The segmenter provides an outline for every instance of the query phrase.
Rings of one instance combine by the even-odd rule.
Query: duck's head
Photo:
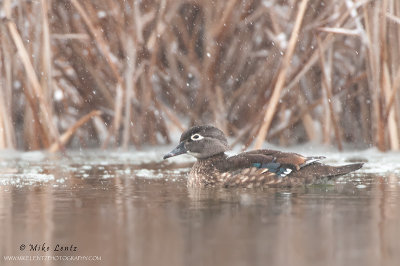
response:
[[[179,145],[173,150],[164,156],[163,159],[165,159],[182,154],[189,154],[199,159],[204,159],[212,156],[218,154],[225,152],[228,148],[227,140],[223,132],[217,128],[213,126],[207,125],[201,125],[199,126],[194,126],[182,133]]]

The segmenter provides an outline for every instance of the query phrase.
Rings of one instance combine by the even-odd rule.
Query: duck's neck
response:
[[[220,153],[209,157],[197,160],[197,161],[193,166],[190,172],[188,180],[188,186],[206,186],[213,185],[219,182],[219,177],[222,171],[227,155],[224,153]]]
[[[223,152],[206,158],[199,158],[198,157],[197,162],[202,163],[208,162],[206,163],[214,162],[218,162],[222,160],[225,160],[227,157],[227,155]]]

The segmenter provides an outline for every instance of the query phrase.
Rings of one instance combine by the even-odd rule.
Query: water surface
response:
[[[340,164],[349,161],[363,160],[368,162],[362,170],[338,180],[335,184],[286,189],[213,189],[199,190],[186,188],[186,175],[193,161],[186,156],[165,162],[161,160],[163,152],[116,152],[90,151],[86,152],[72,152],[61,155],[50,155],[38,152],[25,153],[3,152],[0,156],[0,265],[246,265],[400,265],[400,157],[397,153],[383,154],[372,151],[342,154],[328,153],[328,163]],[[7,261],[4,256],[28,256],[29,261]],[[45,261],[32,261],[36,256],[48,256]],[[77,261],[67,261],[78,256],[85,257]]]

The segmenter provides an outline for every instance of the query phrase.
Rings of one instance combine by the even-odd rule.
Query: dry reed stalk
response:
[[[37,121],[35,116],[38,116],[38,113],[34,113],[34,109],[32,109],[30,105],[26,105],[24,112],[24,116],[23,127],[30,130],[24,130],[24,139],[26,144],[24,148],[30,150],[37,150],[41,148],[42,147],[48,147],[50,144],[47,137],[44,132],[43,129]]]
[[[78,121],[65,132],[60,136],[59,141],[53,143],[48,149],[49,152],[57,152],[61,147],[65,145],[72,136],[80,127],[86,123],[92,118],[96,116],[100,116],[101,112],[97,110],[92,111],[78,120]]]
[[[396,15],[391,14],[388,12],[386,12],[386,17],[390,19],[392,21],[398,24],[400,24],[400,17],[394,16]]]
[[[226,111],[225,104],[223,98],[224,97],[223,92],[221,87],[217,85],[215,88],[215,93],[216,113],[216,124],[219,128],[225,132],[227,131],[227,125],[225,117],[226,117]]]
[[[395,73],[400,71],[399,69],[398,62],[394,64],[390,62],[399,56],[398,49],[394,49],[389,45],[392,40],[395,44],[398,39],[391,38],[391,34],[387,34],[392,30],[388,26],[387,18],[388,18],[385,12],[389,7],[393,8],[393,2],[384,1],[386,2],[382,2],[381,20],[384,28],[381,33],[381,37],[385,38],[385,44],[382,45],[381,49],[381,53],[384,53],[385,56],[381,55],[383,68],[383,86],[385,102],[386,109],[382,111],[384,120],[388,130],[391,150],[399,150],[400,146],[399,131],[400,130],[398,121],[399,117],[395,115],[394,108],[392,110],[390,109],[391,99],[395,97],[396,87],[394,84],[396,78]],[[391,76],[391,71],[393,74],[393,79]],[[386,110],[388,110],[386,118]]]
[[[99,143],[103,143],[105,142],[108,135],[108,133],[107,128],[101,116],[94,116],[93,119],[93,125],[97,136],[99,140]]]
[[[74,34],[72,33],[70,34],[51,34],[51,39],[62,40],[79,40],[86,41],[90,39],[90,36],[87,34],[78,33]]]
[[[346,29],[342,28],[333,28],[325,27],[321,27],[317,29],[319,30],[319,31],[331,33],[347,35],[348,36],[360,36],[360,34],[358,30],[357,29],[353,30]]]
[[[317,133],[316,131],[314,122],[312,117],[310,113],[306,112],[303,116],[301,116],[302,123],[304,124],[304,127],[306,131],[307,136],[310,142],[311,141],[315,141],[317,138]],[[301,103],[305,105],[306,105],[303,95],[300,96],[301,100]]]
[[[24,113],[24,135],[28,137],[29,141],[26,142],[26,146],[30,149],[40,149],[41,146],[48,147],[50,144],[50,139],[48,135],[48,131],[46,131],[44,127],[40,121],[40,110],[38,106],[37,107],[37,102],[35,98],[31,93],[29,89],[24,89],[24,96],[28,103],[25,108]]]
[[[400,26],[399,28],[400,22],[399,24],[400,19],[399,19],[396,24],[391,26],[396,29],[393,30],[394,34],[389,34],[389,36],[393,36],[391,44],[392,51],[393,55],[395,51],[397,51],[395,60],[393,60],[393,66],[395,66],[392,71],[393,71],[393,76],[395,72],[396,74],[393,78],[393,90],[392,88],[393,95],[393,99],[396,98],[396,101],[392,101],[396,104],[394,104],[394,109],[396,120],[398,125],[398,129],[400,132],[400,99],[398,91],[400,91],[398,89],[400,81],[400,71],[399,67],[400,63],[400,52],[396,47],[396,46],[392,44],[398,44],[400,41]],[[398,19],[400,16],[400,5],[398,1],[392,1],[392,7],[393,7],[392,11],[396,16]],[[397,69],[394,68],[397,67]]]
[[[326,125],[335,125],[345,141],[355,141],[362,145],[379,144],[382,139],[383,149],[391,148],[395,131],[399,131],[398,63],[400,53],[396,50],[400,37],[398,21],[400,10],[397,1],[387,0],[386,11],[382,2],[358,1],[317,1],[307,3],[310,7],[302,18],[297,45],[288,46],[284,35],[293,37],[294,26],[292,19],[299,16],[299,9],[290,7],[296,2],[285,2],[268,7],[258,0],[228,1],[130,1],[99,0],[95,3],[74,1],[52,1],[46,13],[47,0],[40,0],[42,4],[33,6],[27,2],[20,2],[7,13],[18,28],[22,39],[29,39],[32,43],[26,46],[36,73],[44,72],[47,77],[40,79],[44,96],[49,105],[49,114],[62,132],[68,130],[80,117],[94,109],[103,110],[102,116],[94,116],[92,127],[86,127],[82,134],[94,136],[100,144],[113,140],[112,144],[127,147],[130,142],[138,146],[147,143],[152,144],[169,141],[168,133],[176,128],[182,129],[196,123],[215,123],[232,136],[239,135],[237,141],[250,145],[264,123],[260,124],[268,110],[264,104],[281,90],[276,99],[283,101],[270,110],[279,110],[280,117],[273,112],[266,133],[268,141],[290,144],[312,138],[317,115],[316,102],[325,111],[332,109],[327,101],[324,107],[321,98],[321,82],[341,104],[336,113],[347,113]],[[12,105],[9,122],[17,121],[27,104],[32,108],[23,119],[27,124],[18,126],[31,133],[25,142],[29,147],[42,148],[49,130],[41,128],[47,124],[41,114],[31,83],[13,49],[7,48],[7,40],[3,37],[0,55],[5,67],[0,73],[1,81],[7,80],[10,91],[14,80],[20,81],[24,90],[13,89]],[[284,68],[281,52],[293,48],[290,67]],[[50,91],[64,93],[62,99],[48,99]],[[137,58],[130,70],[126,57]],[[2,24],[3,36],[8,32],[8,24]],[[17,144],[20,148],[25,141],[18,136]],[[27,94],[21,103],[16,100],[23,93]],[[325,74],[330,80],[322,75],[328,65],[332,69]],[[315,34],[321,38],[321,46],[317,45]],[[300,132],[299,136],[294,137],[288,132]],[[51,14],[53,18],[46,21],[46,14]],[[386,44],[379,46],[379,42],[384,39]],[[361,77],[367,72],[368,81]],[[42,9],[41,16],[34,17]],[[30,26],[22,26],[27,20]],[[107,141],[105,132],[110,131]],[[126,41],[131,37],[133,44]],[[304,108],[311,104],[314,108]],[[29,118],[39,122],[32,123]]]
[[[283,103],[278,106],[279,109],[277,113],[277,119],[281,120],[280,121],[280,125],[284,124],[287,120],[286,114],[287,108],[286,103]],[[279,145],[286,146],[288,145],[289,141],[289,139],[283,134],[282,133],[279,137]]]
[[[298,104],[300,105],[296,107],[297,113],[293,116],[290,119],[286,124],[281,126],[280,128],[273,130],[271,130],[269,138],[271,139],[275,138],[279,136],[286,130],[293,127],[300,119],[308,113],[312,113],[313,110],[317,107],[323,105],[323,103],[326,99],[325,95],[322,96],[322,97],[306,105]],[[343,90],[333,96],[333,98],[338,98],[344,94],[347,93],[350,86],[353,82],[355,82],[361,78],[362,77],[356,77],[356,78],[344,86]],[[354,98],[360,94],[359,92],[355,92],[355,93],[348,94],[349,99],[350,98]],[[327,120],[329,121],[330,117],[328,113],[328,117]]]
[[[285,55],[282,61],[282,66],[278,76],[277,81],[274,87],[272,96],[271,97],[268,108],[266,110],[262,124],[255,141],[255,149],[261,148],[266,136],[276,109],[280,96],[282,90],[286,79],[286,76],[295,46],[297,41],[302,20],[307,6],[308,0],[302,0],[299,6],[298,12],[296,18],[293,29]]]
[[[42,39],[41,43],[43,44],[41,50],[42,58],[41,84],[41,88],[42,86],[44,96],[47,102],[50,102],[52,94],[52,90],[53,86],[52,81],[53,81],[52,74],[52,59],[50,39],[51,39],[50,34],[49,23],[47,14],[49,10],[48,4],[48,0],[41,0],[41,10],[42,24],[41,22],[42,30]],[[52,113],[52,108],[49,108],[49,111]],[[53,117],[52,114],[49,116]]]
[[[58,137],[58,133],[51,119],[50,115],[51,113],[39,82],[34,69],[32,65],[28,54],[26,50],[20,35],[19,34],[17,29],[15,23],[9,20],[7,24],[9,31],[16,46],[20,57],[24,66],[27,75],[32,87],[34,94],[38,101],[40,110],[41,110],[41,114],[44,120],[45,125],[41,124],[44,130],[49,132],[50,140],[56,140]]]
[[[395,100],[396,94],[400,85],[400,66],[395,76],[394,77],[394,81],[393,81],[391,93],[388,99],[389,99],[386,108],[384,118],[385,121],[387,121],[389,114],[393,106]]]
[[[385,150],[384,129],[384,125],[381,112],[382,104],[381,96],[379,93],[380,90],[379,77],[375,76],[380,72],[379,59],[379,47],[376,46],[380,44],[377,35],[376,37],[377,28],[379,25],[377,18],[380,10],[373,10],[374,12],[371,19],[373,20],[371,25],[370,17],[368,8],[364,6],[363,10],[365,25],[366,32],[368,39],[368,57],[369,61],[367,66],[369,68],[367,73],[373,97],[372,99],[374,116],[374,122],[375,132],[374,136],[377,147],[381,150]]]
[[[0,63],[0,73],[4,73],[5,77],[0,83],[0,134],[1,142],[0,149],[11,149],[15,148],[15,135],[13,123],[11,114],[12,110],[12,81],[11,64],[11,60],[8,55],[10,54],[10,45],[6,39],[2,38],[0,40],[1,45],[0,54],[0,60],[4,54],[4,61]],[[5,29],[1,26],[0,32],[5,33]]]
[[[108,146],[110,141],[113,136],[114,138],[114,142],[115,146],[119,141],[119,137],[118,133],[120,128],[122,118],[123,100],[123,92],[121,86],[117,86],[113,113],[113,122],[111,126],[109,127],[107,136],[105,140],[102,144],[102,149],[104,149]]]
[[[398,129],[393,110],[389,110],[387,120],[388,129],[390,142],[390,146],[391,150],[399,150],[399,140]],[[390,102],[391,87],[392,87],[388,71],[387,65],[385,65],[384,70],[384,77],[383,86],[386,102]],[[386,122],[386,118],[383,118],[384,122]]]
[[[329,56],[328,62],[325,61],[324,54],[321,52],[325,49],[319,48],[320,54],[321,68],[323,73],[322,77],[323,85],[322,87],[325,88],[325,93],[327,104],[329,108],[326,112],[330,114],[330,121],[333,127],[339,151],[343,150],[342,140],[338,125],[336,116],[334,110],[332,100],[333,102],[332,89],[332,79],[331,75],[332,75],[331,71],[332,67],[332,48],[328,50]],[[317,38],[319,47],[323,45],[320,38]],[[328,72],[329,69],[329,74]]]
[[[114,117],[112,127],[110,127],[110,133],[111,131],[114,136],[116,145],[119,141],[119,137],[118,133],[121,125],[122,119],[122,112],[124,105],[123,96],[124,98],[124,92],[121,86],[117,86],[116,90],[115,101]]]
[[[254,126],[252,124],[248,124],[247,126],[238,133],[236,139],[230,144],[229,148],[231,149],[237,145],[241,142],[243,142],[246,137],[246,135],[248,135],[250,131],[254,129]]]
[[[4,149],[8,148],[7,145],[8,147],[6,140],[6,135],[7,133],[5,128],[7,127],[5,125],[6,123],[4,115],[6,114],[5,110],[5,105],[3,93],[2,94],[3,89],[4,88],[0,87],[0,149]]]
[[[182,124],[179,119],[168,107],[163,104],[159,102],[160,106],[160,109],[167,117],[178,130],[182,132],[186,129]]]
[[[126,63],[127,67],[125,73],[125,83],[126,93],[125,100],[124,121],[123,123],[124,125],[122,141],[122,145],[124,149],[127,149],[129,141],[131,124],[133,122],[131,116],[132,112],[131,111],[131,101],[134,96],[135,98],[135,91],[134,87],[137,80],[134,81],[134,75],[136,68],[136,51],[134,47],[134,43],[131,37],[127,37],[127,46],[131,48],[127,52],[127,56]]]
[[[0,149],[11,149],[15,148],[15,143],[13,131],[13,125],[10,113],[10,97],[6,95],[8,91],[11,92],[10,88],[5,84],[0,83]],[[0,67],[0,73],[1,71],[1,65]],[[7,81],[3,83],[8,83]]]
[[[4,131],[5,131],[3,123],[5,123],[1,120],[4,118],[0,117],[0,149],[6,149],[7,147],[7,145],[5,139],[5,135]]]
[[[90,34],[92,35],[96,42],[95,43],[101,53],[105,58],[111,69],[114,76],[119,84],[122,84],[122,79],[118,71],[117,66],[113,63],[108,46],[104,40],[103,34],[101,30],[96,27],[92,20],[95,17],[93,16],[90,17],[86,11],[80,3],[76,0],[71,0],[71,2],[77,10],[83,19],[89,29]],[[90,5],[86,6],[90,8]]]
[[[291,78],[289,83],[286,87],[286,91],[283,93],[286,93],[292,89],[304,76],[318,60],[319,58],[319,52],[320,51],[317,50],[313,51],[312,55],[307,57],[307,61],[303,64],[301,66],[299,70],[300,71],[294,71],[295,74],[293,78]],[[337,20],[335,24],[336,27],[340,27],[349,17],[351,12],[351,10],[346,10]],[[326,48],[330,47],[334,40],[334,35],[333,33],[329,33],[324,39],[322,42],[322,47]]]
[[[390,145],[391,145],[394,137],[393,135],[394,131],[391,131],[393,123],[392,116],[389,114],[391,117],[389,124],[389,132],[383,119],[385,104],[385,97],[388,92],[388,86],[390,86],[387,75],[387,55],[386,24],[386,19],[385,12],[387,9],[387,0],[382,0],[380,5],[377,9],[380,11],[376,15],[378,22],[379,22],[376,31],[378,37],[380,41],[377,45],[378,60],[379,68],[379,74],[378,74],[380,94],[380,124],[382,124],[382,138],[384,143],[384,147],[385,151],[388,147],[387,143],[386,138],[387,133],[389,133]]]
[[[157,65],[158,55],[160,52],[160,40],[161,34],[165,31],[166,27],[167,27],[165,23],[166,5],[166,0],[161,0],[161,2],[159,7],[158,14],[154,17],[156,17],[156,22],[155,28],[149,38],[146,44],[148,50],[151,51],[151,55],[149,67],[149,73],[151,77],[155,74]]]
[[[321,98],[310,104],[306,107],[301,108],[303,109],[298,110],[298,113],[289,120],[286,125],[281,126],[280,128],[270,132],[270,138],[274,138],[280,136],[286,130],[290,128],[301,119],[308,113],[310,113],[313,109],[322,104],[323,100],[322,98]]]
[[[254,141],[255,137],[259,131],[262,125],[258,125],[258,126],[253,127],[249,133],[249,136],[242,146],[243,147],[241,147],[243,151],[248,149],[250,146]]]
[[[323,112],[321,121],[322,127],[322,133],[323,137],[322,140],[325,145],[329,145],[331,142],[331,135],[332,123],[330,114],[330,110],[328,100],[329,102],[329,98],[327,95],[326,82],[322,82],[321,87],[323,87],[323,93],[322,91],[323,97],[322,105],[323,107]]]

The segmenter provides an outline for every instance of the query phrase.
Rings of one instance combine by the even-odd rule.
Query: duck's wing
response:
[[[227,158],[227,164],[231,170],[226,173],[225,183],[224,181],[225,187],[236,186],[262,186],[266,185],[271,186],[277,185],[282,186],[290,186],[304,182],[304,180],[299,179],[295,173],[303,167],[314,163],[324,158],[325,157],[305,157],[299,154],[293,153],[288,153],[272,150],[255,150],[232,156]],[[291,176],[295,177],[297,178],[291,178]]]
[[[272,172],[282,175],[286,171],[298,171],[303,167],[318,161],[326,157],[321,156],[315,157],[306,157],[296,153],[290,153],[272,150],[253,150],[255,151],[244,152],[234,156],[228,157],[228,164],[237,168],[246,168],[255,167],[261,169],[267,169]]]

